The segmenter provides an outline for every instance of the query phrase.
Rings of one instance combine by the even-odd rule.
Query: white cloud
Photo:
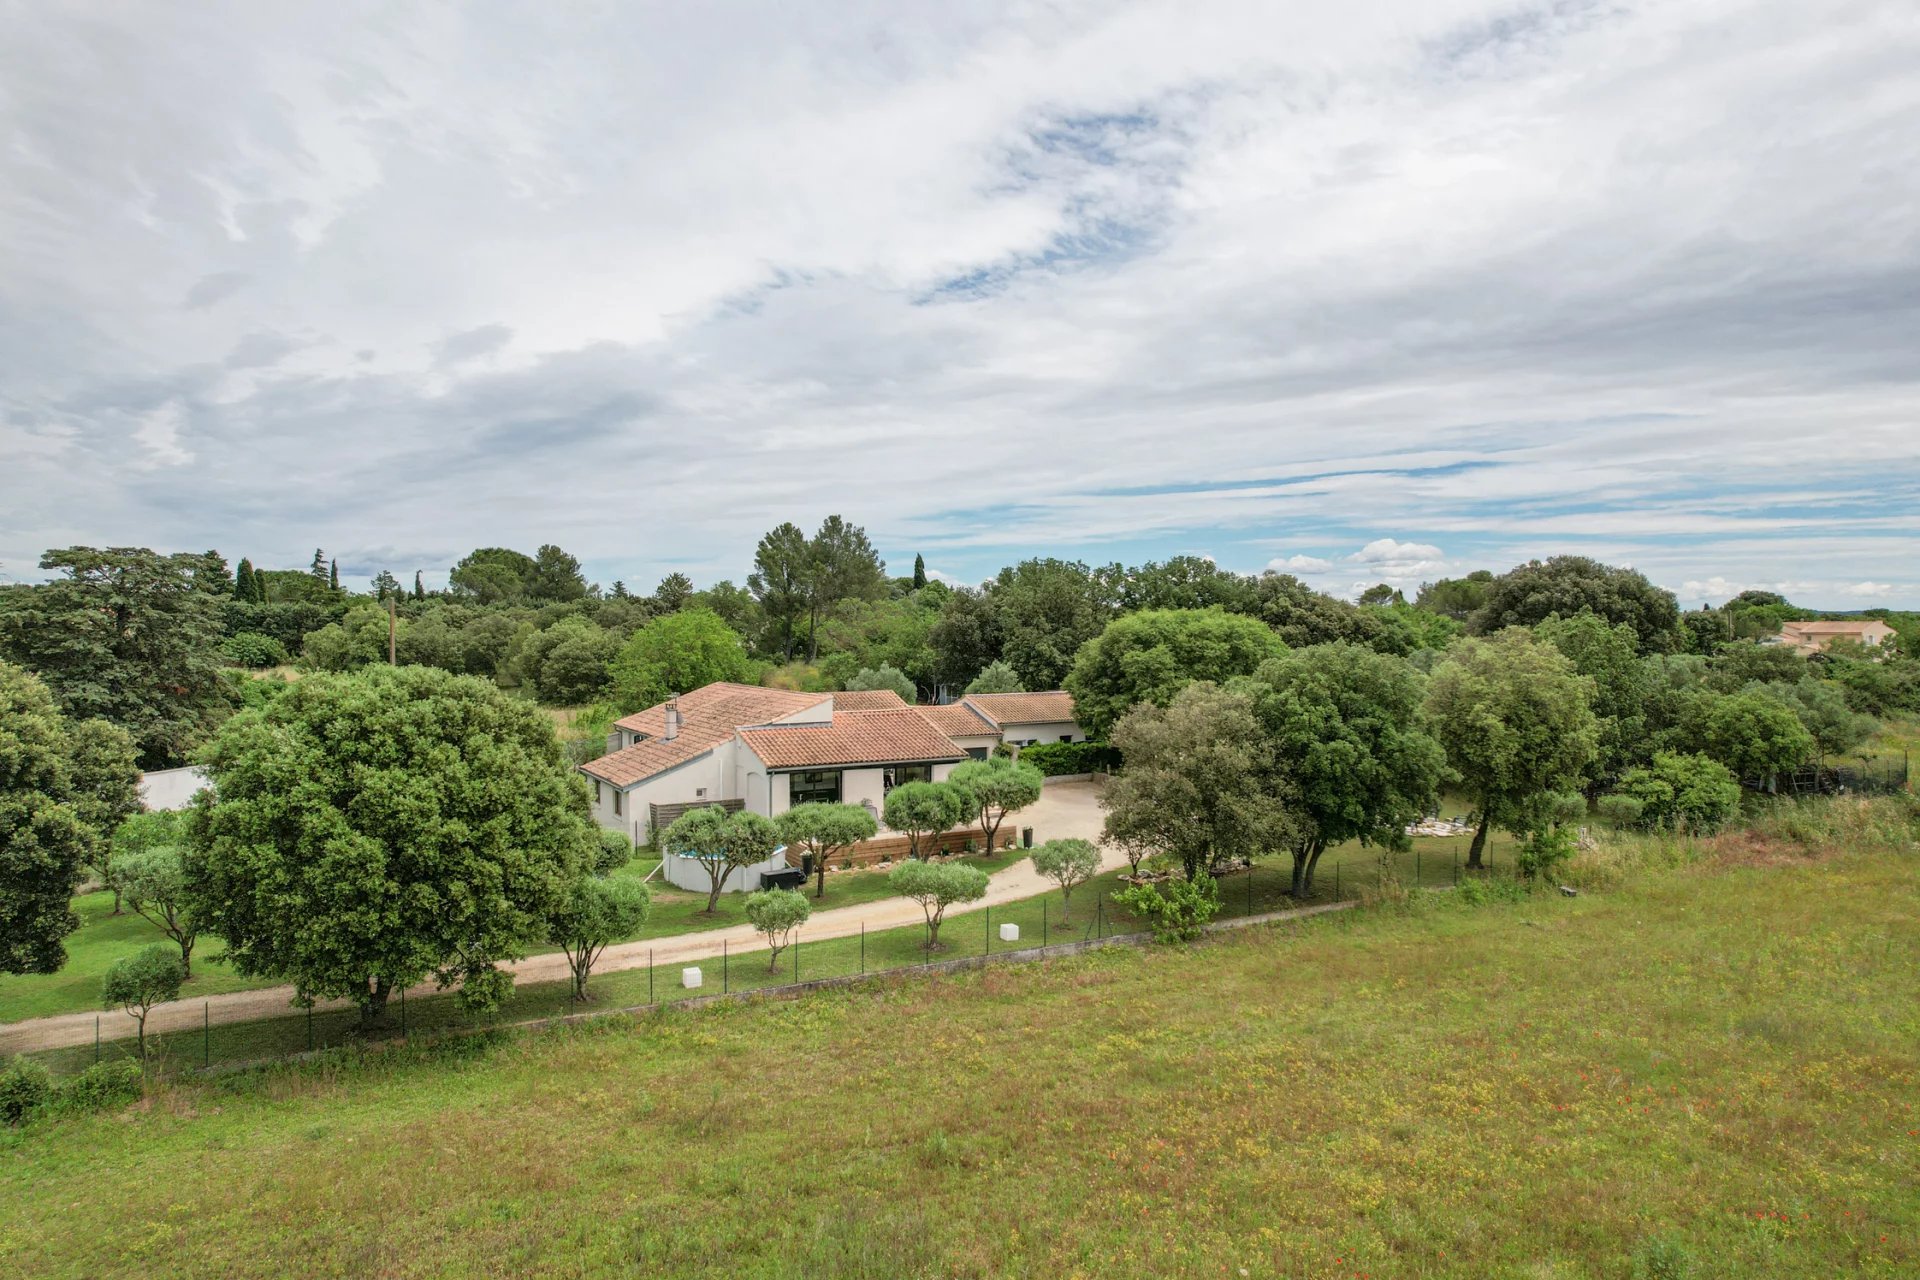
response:
[[[1284,558],[1276,558],[1268,562],[1266,568],[1271,571],[1298,574],[1302,573],[1315,574],[1329,572],[1333,567],[1332,562],[1322,558],[1299,554]]]
[[[0,442],[32,438],[0,471],[0,561],[21,565],[62,540],[243,549],[259,563],[301,563],[315,542],[369,555],[367,528],[429,571],[473,544],[560,542],[613,577],[652,582],[670,567],[739,580],[764,527],[844,511],[896,561],[922,548],[969,582],[1019,554],[1158,557],[1198,544],[1255,565],[1276,546],[1365,547],[1356,559],[1295,556],[1275,568],[1395,582],[1563,551],[1616,555],[1669,584],[1780,578],[1908,592],[1920,481],[1920,384],[1905,339],[1920,323],[1920,252],[1909,231],[1920,196],[1920,34],[1901,0],[1703,0],[1691,5],[1538,6],[1517,16],[1509,0],[1365,0],[1333,8],[1222,0],[1200,21],[1174,0],[1124,0],[1085,9],[967,0],[899,18],[790,6],[558,12],[258,6],[32,7],[0,50],[0,183]]]

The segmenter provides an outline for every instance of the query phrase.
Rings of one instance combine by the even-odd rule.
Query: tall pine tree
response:
[[[413,590],[413,598],[416,600],[423,600],[425,596],[421,572],[417,570]]]
[[[327,560],[322,549],[316,547],[309,569],[310,576],[318,582],[325,585],[328,581],[328,573]]]
[[[928,585],[928,580],[923,556],[916,554],[913,571],[912,584],[915,590],[921,589]]]

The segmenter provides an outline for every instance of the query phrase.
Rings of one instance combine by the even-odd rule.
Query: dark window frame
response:
[[[843,771],[838,769],[797,770],[789,774],[789,806],[795,806],[805,803],[840,803],[844,794],[844,784]],[[823,779],[830,776],[832,780],[830,787],[814,780]]]

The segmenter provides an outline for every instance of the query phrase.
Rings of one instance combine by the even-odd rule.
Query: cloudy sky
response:
[[[293,567],[324,546],[356,585],[381,566],[434,581],[471,546],[563,544],[601,581],[743,577],[764,528],[839,512],[867,527],[887,559],[971,581],[1028,554],[1128,561],[1192,551],[1236,569],[1285,568],[1338,593],[1571,551],[1637,565],[1694,604],[1762,583],[1825,607],[1920,602],[1920,12],[1910,0],[1224,3],[945,0],[942,4],[11,5],[0,53],[0,576],[31,580],[41,548],[78,542],[206,549]]]

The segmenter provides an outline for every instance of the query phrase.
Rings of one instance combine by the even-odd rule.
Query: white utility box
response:
[[[703,984],[703,977],[701,969],[697,966],[682,968],[682,982],[683,988],[700,988]]]
[[[999,926],[999,939],[1004,942],[1017,942],[1020,937],[1020,928],[1017,924],[1009,923],[1004,923]]]

